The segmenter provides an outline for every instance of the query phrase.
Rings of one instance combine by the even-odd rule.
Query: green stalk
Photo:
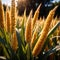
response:
[[[30,44],[28,42],[27,54],[27,60],[30,60]]]
[[[32,55],[32,51],[30,47],[30,44],[28,42],[27,54],[27,60],[34,60],[34,57]]]

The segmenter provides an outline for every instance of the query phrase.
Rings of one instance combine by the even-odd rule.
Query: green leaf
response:
[[[49,32],[47,36],[48,37],[52,34],[53,34],[56,29],[60,26],[60,22],[58,22]]]
[[[23,20],[21,28],[21,30],[20,34],[23,45],[25,46],[25,34],[24,36],[25,32],[24,22],[24,18]]]
[[[4,39],[0,37],[0,44],[1,42],[4,46],[6,43],[5,39]]]
[[[17,50],[18,56],[19,58],[24,60],[25,57],[24,54],[22,47],[22,41],[20,35],[20,34],[17,30],[16,32],[18,43],[18,52]],[[23,57],[23,58],[22,59],[22,57]]]
[[[2,33],[4,37],[2,38],[0,35],[0,42],[4,45],[5,49],[4,53],[5,52],[7,52],[10,56],[10,58],[13,54],[15,57],[15,52],[13,50],[10,45],[10,40],[9,42],[10,38],[9,39],[6,37],[9,37],[9,35],[7,35],[5,31],[1,29],[0,30]]]
[[[27,48],[28,46],[27,51],[27,60],[33,60],[31,59],[32,57],[32,52],[30,46],[30,44],[28,44]]]
[[[24,33],[23,29],[21,29],[20,33],[21,41],[22,39],[22,43],[25,47],[25,42]]]
[[[3,35],[4,31],[4,30],[0,28],[0,35],[3,39],[4,37],[4,33]]]
[[[7,43],[6,40],[5,40],[0,37],[0,43],[2,43],[3,50],[7,58],[9,58],[9,54],[7,48],[6,47]]]
[[[10,58],[9,54],[7,50],[4,45],[2,45],[3,49],[4,52],[6,57],[9,58]]]
[[[21,34],[17,31],[16,30],[16,34],[18,42],[18,46],[21,47],[22,41],[20,35]]]
[[[19,22],[19,18],[17,21],[16,27],[17,29],[22,28],[18,25],[21,24]]]
[[[28,48],[28,44],[26,44],[25,48],[26,52]]]
[[[26,51],[23,45],[22,44],[22,49],[24,54],[26,54]]]

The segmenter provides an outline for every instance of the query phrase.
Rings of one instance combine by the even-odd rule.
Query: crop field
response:
[[[11,5],[10,9],[7,5],[6,10],[5,12],[3,8],[2,0],[0,0],[0,60],[2,59],[5,60],[49,60],[47,59],[52,60],[60,60],[60,18],[57,17],[57,15],[54,19],[55,12],[58,7],[59,6],[56,6],[52,9],[50,10],[48,15],[46,19],[43,15],[43,18],[41,17],[38,19],[41,7],[42,4],[39,5],[34,14],[33,16],[33,10],[30,11],[29,16],[26,16],[26,8],[23,15],[24,16],[18,16],[17,11],[15,10],[17,10],[15,2],[15,0],[11,0]]]

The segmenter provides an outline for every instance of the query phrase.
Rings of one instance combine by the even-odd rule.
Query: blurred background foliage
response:
[[[55,17],[58,16],[59,18],[60,14],[60,1],[58,0],[59,1],[51,0],[21,0],[23,1],[19,0],[17,2],[18,15],[22,16],[24,12],[25,8],[26,9],[26,13],[28,17],[30,11],[31,11],[32,8],[33,10],[33,15],[40,3],[42,3],[42,6],[40,11],[40,15],[38,16],[44,17],[42,16],[47,17],[48,14],[51,9],[53,9],[57,4],[59,6],[56,11],[55,16]],[[6,10],[6,5],[4,3],[3,7],[4,5],[4,10]],[[27,3],[26,4],[26,2],[27,2]]]
[[[24,9],[26,8],[27,14],[28,15],[31,9],[33,9],[33,15],[36,9],[36,10],[40,3],[42,3],[42,6],[40,11],[40,16],[42,16],[42,17],[44,16],[47,17],[48,14],[51,9],[54,8],[56,5],[59,5],[59,6],[56,12],[56,14],[55,15],[57,15],[59,17],[60,16],[60,12],[59,11],[60,11],[60,1],[57,2],[56,1],[54,2],[54,0],[25,0],[26,2],[22,3],[22,1],[19,0],[17,3],[19,4],[17,5],[18,10],[20,11],[18,13],[19,15],[22,15],[24,11]],[[27,2],[27,3],[26,2]]]

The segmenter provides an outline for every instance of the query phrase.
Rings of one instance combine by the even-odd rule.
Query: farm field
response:
[[[7,11],[4,11],[3,4],[2,5],[2,0],[0,0],[0,59],[7,60],[41,60],[39,59],[44,60],[49,60],[47,59],[52,60],[60,60],[60,18],[56,17],[58,16],[54,17],[56,11],[58,7],[59,6],[56,6],[52,9],[50,10],[48,15],[45,19],[44,15],[43,17],[39,17],[39,15],[41,7],[42,4],[39,5],[33,15],[33,11],[32,9],[27,17],[26,13],[26,9],[24,10],[24,14],[21,16],[18,15],[16,6],[15,1],[16,0],[11,0],[11,4],[10,9],[7,5],[6,10]]]

